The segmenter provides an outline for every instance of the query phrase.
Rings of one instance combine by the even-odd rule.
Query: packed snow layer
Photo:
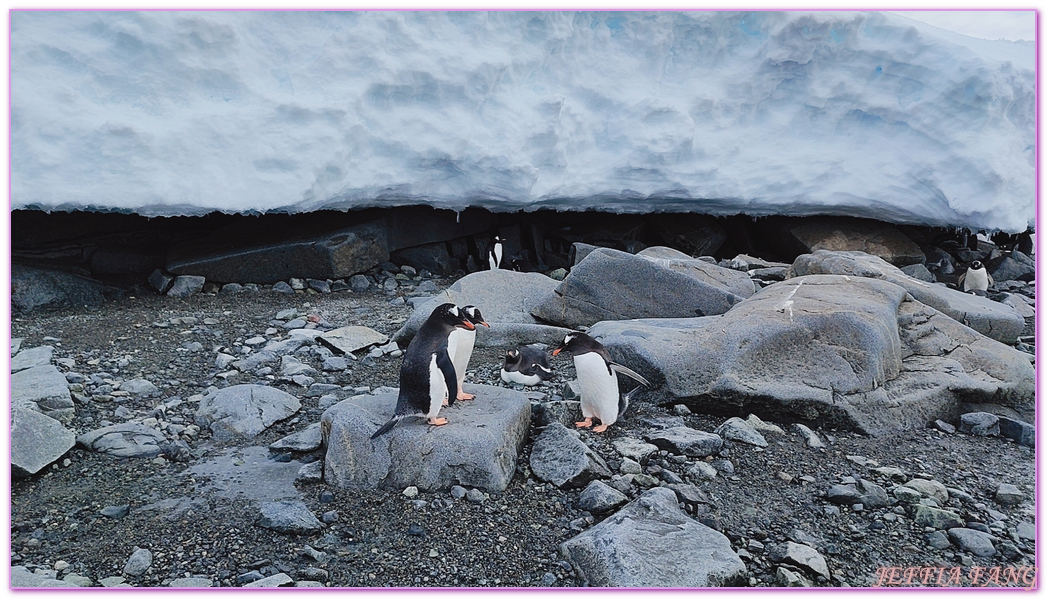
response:
[[[893,14],[860,12],[354,12],[147,11],[49,12],[14,11],[11,15],[11,183],[13,208],[120,210],[147,215],[189,215],[210,212],[289,212],[422,203],[455,209],[476,205],[496,210],[597,208],[625,212],[694,211],[712,214],[848,214],[895,222],[1021,231],[1034,220],[1034,43],[972,39]]]

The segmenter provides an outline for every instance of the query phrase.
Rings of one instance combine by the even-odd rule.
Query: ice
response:
[[[1035,43],[975,39],[894,14],[862,12],[539,12],[12,11],[11,16],[11,183],[13,208],[118,210],[151,216],[233,212],[291,212],[424,203],[457,210],[473,204],[495,210],[600,208],[625,212],[694,211],[716,214],[850,214],[894,222],[1020,231],[1034,223]]]

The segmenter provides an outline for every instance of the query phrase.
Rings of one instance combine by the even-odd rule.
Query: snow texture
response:
[[[893,14],[870,12],[540,12],[13,11],[11,15],[11,179],[13,208],[112,210],[150,215],[193,215],[211,212],[293,212],[423,203],[456,210],[472,205],[497,210],[697,211],[712,214],[850,214],[894,222],[1022,231],[1034,220],[1034,43],[978,40]]]

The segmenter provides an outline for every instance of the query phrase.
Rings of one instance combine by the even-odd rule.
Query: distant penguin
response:
[[[488,260],[489,270],[500,269],[503,259],[503,245],[504,239],[497,235],[496,234],[491,247],[488,251]]]
[[[619,387],[616,372],[624,374],[649,387],[650,383],[645,378],[628,368],[614,362],[606,348],[587,334],[573,332],[566,335],[563,341],[553,352],[554,356],[565,350],[572,354],[579,382],[583,421],[575,423],[576,427],[592,427],[592,418],[598,418],[602,424],[593,428],[593,432],[603,432],[620,417],[624,414],[628,406],[630,397],[640,388],[639,386],[619,397]]]
[[[456,374],[457,386],[457,400],[473,400],[476,395],[465,393],[462,389],[467,367],[474,348],[476,334],[475,326],[481,325],[489,328],[490,326],[484,319],[478,308],[469,304],[461,310],[467,320],[474,325],[473,329],[469,330],[456,327],[449,335],[448,348]]]
[[[393,417],[372,435],[373,440],[389,431],[402,419],[409,416],[427,416],[429,424],[437,426],[446,424],[446,418],[437,418],[444,398],[450,389],[454,390],[450,396],[456,397],[458,388],[454,367],[448,352],[448,341],[452,330],[459,327],[468,330],[476,328],[452,302],[438,306],[420,328],[406,350],[400,372],[400,385],[399,394]]]
[[[504,362],[500,375],[503,382],[520,384],[529,386],[538,385],[541,381],[551,379],[554,371],[550,368],[548,356],[544,350],[533,346],[523,346],[517,349],[506,350]]]
[[[986,292],[989,286],[994,284],[992,277],[987,272],[984,266],[981,262],[976,260],[970,266],[965,273],[961,274],[956,284],[962,287],[964,292]]]

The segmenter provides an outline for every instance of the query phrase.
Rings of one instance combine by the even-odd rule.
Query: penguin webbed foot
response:
[[[575,426],[578,428],[587,428],[592,426],[592,421],[591,417],[587,418],[580,422],[575,422]]]
[[[471,394],[460,391],[457,396],[457,400],[472,400],[476,398],[475,394]]]
[[[592,430],[595,433],[602,433],[606,431],[609,425],[605,424],[601,424],[601,425],[593,427]]]
[[[428,418],[428,423],[433,426],[439,426],[446,425],[448,422],[446,418]]]

